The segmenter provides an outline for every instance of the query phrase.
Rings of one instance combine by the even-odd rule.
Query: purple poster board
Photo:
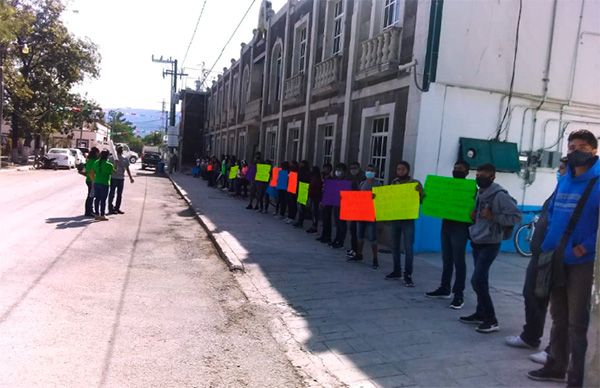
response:
[[[340,191],[348,191],[352,190],[352,185],[351,181],[345,180],[330,180],[324,180],[324,188],[323,195],[322,204],[328,206],[340,206]]]
[[[248,169],[246,175],[246,179],[250,182],[248,183],[253,183],[255,180],[256,173],[257,169],[256,170],[256,165],[253,164],[248,166]]]

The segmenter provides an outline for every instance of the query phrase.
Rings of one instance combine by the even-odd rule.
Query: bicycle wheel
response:
[[[516,251],[521,255],[525,257],[532,257],[531,244],[533,233],[532,224],[530,223],[521,226],[518,228],[514,236],[514,243]]]

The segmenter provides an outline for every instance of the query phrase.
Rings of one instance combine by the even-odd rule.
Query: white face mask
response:
[[[343,174],[343,172],[339,170],[336,170],[335,172],[335,176],[337,177],[341,177]]]

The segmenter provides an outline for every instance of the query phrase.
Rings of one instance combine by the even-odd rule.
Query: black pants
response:
[[[356,252],[358,249],[358,235],[357,231],[358,227],[358,222],[356,221],[351,221],[349,222],[349,226],[351,237],[351,249]]]
[[[120,210],[120,206],[122,201],[122,195],[124,187],[124,179],[114,179],[114,177],[111,181],[108,203],[109,212]],[[116,201],[113,206],[113,200],[115,196],[116,191]]]
[[[549,301],[549,297],[543,298],[537,297],[534,292],[537,273],[536,269],[538,260],[538,254],[534,254],[531,259],[527,268],[523,290],[523,294],[525,307],[525,324],[520,335],[521,339],[528,344],[535,347],[539,346],[543,334]]]
[[[465,287],[466,271],[466,263],[465,259],[466,251],[466,247],[469,237],[469,224],[447,220],[443,220],[442,225],[441,234],[443,269],[440,288],[447,292],[452,292],[458,297],[463,297]],[[454,268],[456,272],[454,285],[451,289],[451,284]]]
[[[287,190],[278,190],[277,204],[277,208],[280,216],[284,217],[286,213],[287,207]]]
[[[344,244],[346,238],[347,230],[347,221],[343,220],[340,219],[340,207],[334,207],[333,209],[334,217],[336,224],[336,234],[335,239],[334,241],[338,242],[340,244]]]
[[[315,229],[319,228],[318,227],[320,211],[320,201],[314,199],[310,199],[309,201],[310,205],[312,220],[312,227]]]
[[[297,195],[291,193],[287,193],[287,200],[286,200],[288,208],[288,218],[295,220],[297,213],[298,208],[297,199]]]
[[[471,283],[477,296],[477,307],[476,314],[486,323],[490,324],[497,323],[494,306],[489,291],[489,271],[500,250],[500,243],[494,244],[480,244],[472,243],[474,263],[474,268]]]
[[[93,202],[94,198],[93,195],[90,195],[93,187],[93,183],[88,181],[86,181],[87,189],[87,195],[85,203],[85,215],[91,215],[94,213],[93,208]]]
[[[332,220],[333,206],[323,206],[322,211],[322,221],[323,227],[321,237],[324,240],[330,241],[332,233]]]

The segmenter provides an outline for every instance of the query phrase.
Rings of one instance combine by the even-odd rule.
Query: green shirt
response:
[[[93,164],[92,169],[95,175],[94,182],[95,184],[110,185],[110,181],[114,168],[113,164],[105,160],[98,160]]]
[[[86,178],[86,182],[91,182],[90,171],[91,173],[94,163],[98,160],[96,159],[88,159],[85,164],[85,170]]]

